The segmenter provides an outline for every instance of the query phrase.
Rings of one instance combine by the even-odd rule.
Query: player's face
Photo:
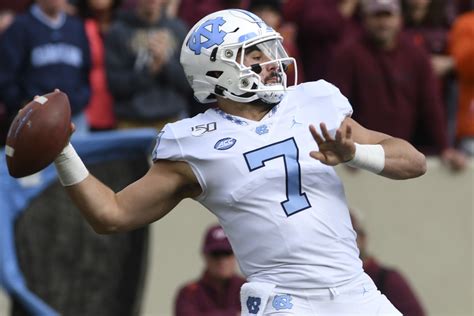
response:
[[[230,253],[218,253],[214,254],[212,253],[205,256],[206,263],[206,267],[208,272],[213,278],[220,279],[228,279],[233,276],[236,272],[236,263],[235,256]]]
[[[268,41],[252,46],[245,48],[243,59],[241,58],[241,54],[240,50],[237,56],[237,61],[247,67],[251,67],[254,72],[258,73],[262,81],[265,85],[278,84],[282,83],[282,70],[279,62],[271,62],[272,60],[287,57],[279,41],[271,40],[273,41]]]
[[[269,63],[261,66],[261,71],[259,74],[264,85],[271,84],[281,83],[280,68],[277,62],[273,63]],[[260,50],[254,50],[244,56],[244,66],[251,66],[255,64],[262,64],[270,61],[271,59]]]

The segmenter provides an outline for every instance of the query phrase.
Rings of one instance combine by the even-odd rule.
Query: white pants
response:
[[[250,282],[243,285],[241,290],[242,316],[324,316],[329,315],[348,316],[352,315],[377,316],[398,316],[402,315],[376,287],[371,279],[364,273],[363,275],[347,285],[335,288],[319,289],[312,290],[277,287],[271,284]]]

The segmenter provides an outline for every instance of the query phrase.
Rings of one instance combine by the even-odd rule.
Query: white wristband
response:
[[[363,169],[370,171],[374,173],[379,174],[384,169],[385,163],[385,153],[382,145],[377,144],[373,145],[362,145],[355,142],[356,149],[354,158],[346,163],[348,165],[352,167]]]
[[[76,152],[73,146],[69,143],[57,157],[54,162],[57,172],[59,180],[63,186],[71,186],[78,183],[82,181],[87,177],[89,173],[86,167]]]

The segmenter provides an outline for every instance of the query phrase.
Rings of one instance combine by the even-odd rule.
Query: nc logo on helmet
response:
[[[219,28],[227,22],[221,16],[216,18],[205,22],[200,26],[198,27],[190,37],[188,41],[188,46],[196,55],[200,55],[202,48],[207,49],[213,46],[222,44],[224,42],[224,38],[228,33]]]

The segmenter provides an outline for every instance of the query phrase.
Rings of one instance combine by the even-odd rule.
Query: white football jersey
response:
[[[310,157],[309,152],[318,148],[309,131],[309,124],[317,126],[323,121],[333,134],[344,119],[352,114],[352,108],[347,100],[335,86],[322,80],[299,85],[288,93],[280,104],[274,108],[260,121],[253,121],[227,114],[217,109],[211,109],[194,117],[166,125],[159,135],[153,155],[154,160],[164,159],[188,162],[204,190],[197,200],[217,216],[229,239],[242,271],[249,281],[269,282],[281,286],[296,288],[319,288],[340,286],[359,276],[363,271],[356,243],[356,235],[351,224],[343,186],[334,169]]]

